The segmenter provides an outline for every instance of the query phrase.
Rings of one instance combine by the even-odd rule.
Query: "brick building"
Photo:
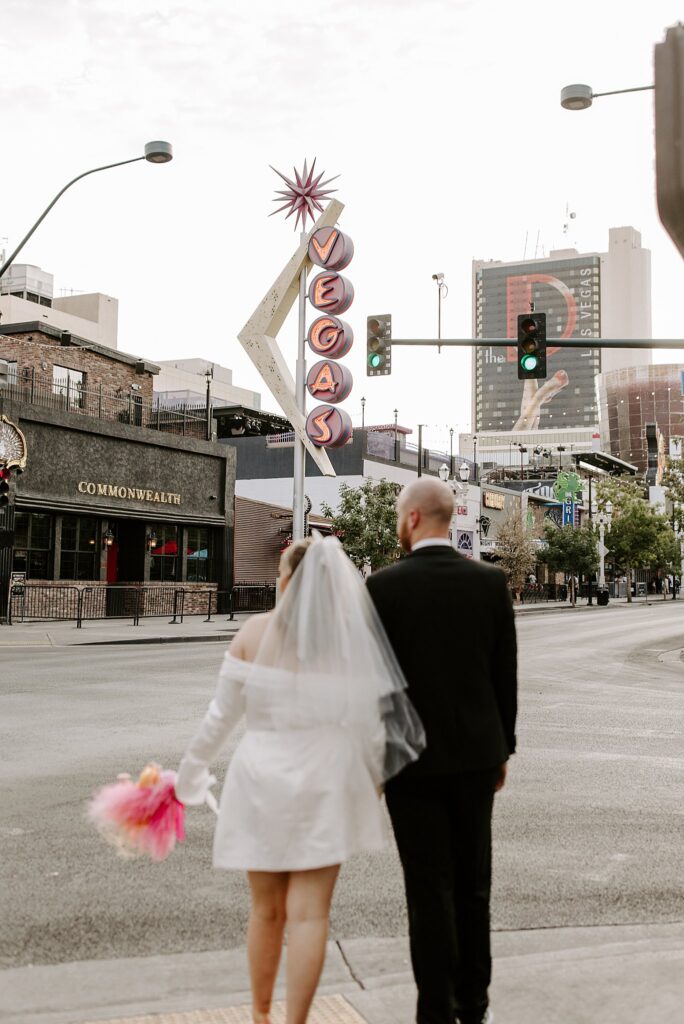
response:
[[[27,442],[26,470],[13,480],[8,503],[0,508],[0,617],[5,614],[10,577],[13,572],[25,588],[84,588],[147,587],[226,590],[232,582],[232,543],[235,455],[232,449],[207,441],[206,415],[189,416],[186,411],[163,409],[153,402],[153,379],[158,366],[144,360],[36,322],[1,326],[0,346],[3,374],[0,378],[0,411],[6,431],[19,430]]]
[[[648,426],[653,424],[663,440],[665,452],[671,439],[684,436],[684,394],[683,379],[684,367],[680,364],[655,364],[618,369],[602,374],[599,380],[599,388],[601,411],[601,440],[604,450],[637,466],[641,472],[646,472],[649,465]]]

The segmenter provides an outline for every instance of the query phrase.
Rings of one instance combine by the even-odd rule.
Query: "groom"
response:
[[[425,727],[428,746],[420,758],[387,784],[386,796],[405,878],[412,964],[418,990],[417,1024],[480,1024],[494,1020],[487,1006],[491,969],[489,910],[491,871],[491,822],[494,794],[505,785],[508,758],[515,751],[516,685],[516,639],[513,610],[504,574],[493,567],[464,558],[454,550],[449,539],[454,497],[446,483],[423,477],[405,488],[398,501],[398,535],[408,557],[368,578],[368,588],[408,683],[409,695]]]

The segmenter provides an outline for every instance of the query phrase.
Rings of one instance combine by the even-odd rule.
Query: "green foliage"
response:
[[[599,560],[596,535],[592,529],[587,525],[578,528],[568,525],[560,528],[550,523],[545,529],[546,549],[540,552],[540,560],[546,563],[552,572],[564,572],[579,576],[593,573],[598,568]]]
[[[632,504],[618,515],[614,516],[610,532],[606,536],[606,542],[616,563],[626,570],[636,567],[657,566],[671,545],[676,543],[671,527],[664,516],[658,514],[644,502]]]
[[[579,528],[568,525],[560,528],[550,523],[545,528],[546,549],[540,552],[540,560],[547,564],[551,571],[568,573],[572,575],[571,592],[571,599],[574,607],[576,596],[574,578],[593,573],[598,566],[599,560],[596,535],[588,524]]]
[[[640,504],[648,507],[645,488],[643,482],[631,477],[608,477],[599,481],[596,488],[596,499],[599,511],[604,511],[609,500],[613,506],[613,515],[618,516],[632,507]]]
[[[684,461],[668,458],[662,482],[667,497],[673,507],[675,523],[684,530]]]
[[[535,566],[537,559],[537,553],[532,542],[532,538],[518,508],[512,507],[497,530],[496,545],[493,553],[499,558],[499,567],[505,572],[512,590],[517,591],[522,589],[529,574]]]
[[[681,565],[680,545],[668,521],[662,516],[657,516],[658,528],[650,562],[652,568],[667,573],[679,574]]]
[[[360,487],[352,487],[345,483],[340,484],[340,500],[336,510],[326,504],[322,504],[323,514],[331,518],[334,532],[338,535],[347,554],[359,570],[370,564],[373,571],[394,562],[401,552],[397,536],[396,486],[383,478],[379,483],[367,479]]]

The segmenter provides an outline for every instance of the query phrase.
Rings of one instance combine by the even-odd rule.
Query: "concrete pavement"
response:
[[[232,621],[224,614],[214,616],[208,623],[202,615],[185,618],[183,622],[172,623],[167,618],[142,618],[137,626],[127,619],[106,619],[84,621],[81,628],[77,628],[75,621],[29,621],[0,626],[0,647],[26,646],[57,647],[102,644],[186,643],[196,641],[228,642],[248,616],[239,613]]]
[[[494,975],[491,998],[498,1024],[647,1024],[679,1020],[684,1000],[684,923],[604,927],[547,929],[494,933]],[[147,1024],[217,1024],[221,1021],[251,1021],[245,949],[239,949],[10,969],[0,973],[0,1020],[5,1024],[82,1024],[107,1021]],[[406,938],[366,938],[331,942],[319,994],[325,998],[319,1015],[312,1015],[311,1024],[364,1021],[368,1024],[410,1024],[414,1021],[415,991],[410,971]],[[281,977],[275,999],[285,996]],[[232,1014],[218,1015],[219,1008],[235,1008]]]
[[[202,641],[228,642],[249,615],[237,613],[233,621],[224,614],[213,616],[209,623],[202,615],[186,617],[183,622],[172,623],[167,618],[142,618],[137,626],[127,619],[104,619],[84,621],[81,628],[77,628],[75,621],[34,621],[18,622],[11,625],[0,624],[0,648],[10,646],[33,646],[54,647],[104,644],[184,643]],[[605,614],[612,609],[635,609],[647,606],[670,606],[671,599],[666,602],[660,597],[651,596],[647,598],[637,598],[630,604],[624,599],[613,599],[607,607],[588,606],[584,598],[573,609],[569,602],[545,602],[516,605],[515,610],[517,615],[550,614],[561,611]]]

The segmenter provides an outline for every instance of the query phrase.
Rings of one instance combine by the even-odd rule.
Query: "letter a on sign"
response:
[[[334,377],[330,363],[324,363],[321,366],[314,380],[309,385],[309,390],[312,395],[320,391],[329,391],[333,393],[336,391],[338,385]]]

